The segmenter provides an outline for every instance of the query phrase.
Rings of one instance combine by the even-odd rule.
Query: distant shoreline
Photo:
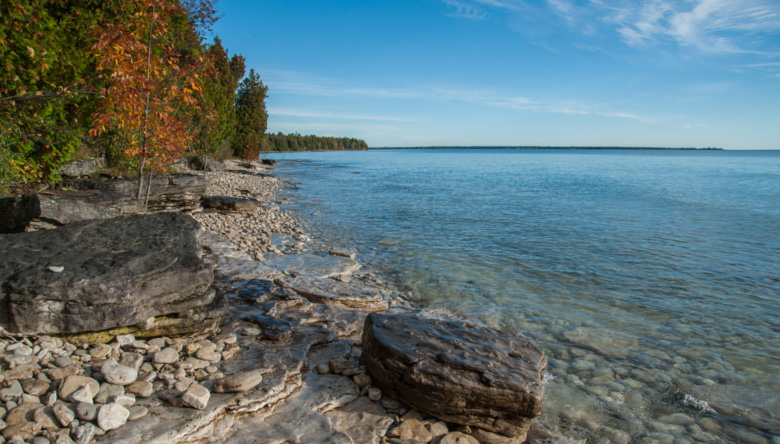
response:
[[[421,146],[417,147],[369,147],[368,150],[414,150],[437,149],[503,149],[507,150],[511,149],[518,150],[642,150],[685,151],[711,151],[715,150],[719,151],[725,149],[714,147],[699,148],[687,147],[670,148],[658,147],[621,147],[617,146],[613,147],[605,146]]]

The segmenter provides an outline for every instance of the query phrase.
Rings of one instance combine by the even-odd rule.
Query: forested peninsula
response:
[[[150,176],[167,172],[173,163],[188,155],[205,155],[219,159],[256,159],[261,151],[348,149],[366,149],[365,141],[296,135],[266,135],[268,116],[265,101],[268,89],[255,69],[247,69],[248,62],[241,54],[230,54],[218,37],[208,40],[212,25],[217,21],[216,0],[86,0],[78,2],[6,0],[0,6],[0,195],[16,190],[34,191],[59,180],[60,165],[78,158],[101,158],[112,175]]]

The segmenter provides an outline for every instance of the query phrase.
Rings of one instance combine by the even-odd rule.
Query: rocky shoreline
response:
[[[209,331],[190,337],[157,337],[146,340],[131,333],[115,334],[105,343],[93,343],[94,336],[68,341],[44,335],[22,335],[3,331],[0,349],[3,365],[0,414],[3,442],[55,443],[88,442],[137,443],[291,443],[540,443],[555,437],[544,430],[528,428],[541,409],[543,373],[547,363],[541,351],[512,337],[412,307],[397,291],[370,272],[363,272],[351,252],[333,251],[330,255],[306,250],[308,238],[294,218],[280,209],[279,191],[284,183],[255,163],[228,162],[224,171],[206,172],[206,196],[228,197],[192,215],[202,225],[203,260],[215,268],[214,287],[228,299],[228,309],[217,334]],[[466,347],[452,341],[453,330],[474,335]],[[400,333],[397,338],[379,331]],[[393,359],[384,357],[391,348]]]

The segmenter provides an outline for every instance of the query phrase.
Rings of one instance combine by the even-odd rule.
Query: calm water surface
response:
[[[550,363],[545,412],[539,421],[578,442],[693,442],[780,442],[780,152],[441,150],[385,150],[380,151],[278,154],[277,175],[295,179],[293,211],[303,216],[320,245],[357,248],[359,261],[383,274],[427,307],[445,310],[530,337],[549,353]]]

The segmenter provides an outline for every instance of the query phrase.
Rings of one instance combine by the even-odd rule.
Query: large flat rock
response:
[[[0,324],[11,331],[32,334],[55,334],[97,331],[139,324],[152,317],[175,314],[189,316],[213,302],[217,294],[208,290],[213,280],[213,271],[201,258],[198,223],[189,216],[180,213],[152,214],[77,222],[52,230],[36,232],[0,235]]]
[[[17,197],[0,198],[0,233],[12,233],[28,231],[43,228],[51,228],[82,220],[101,219],[116,217],[120,215],[117,211],[66,195],[53,195],[36,194]]]
[[[363,334],[363,360],[376,385],[392,396],[412,407],[446,421],[478,428],[492,434],[507,438],[512,442],[522,442],[531,424],[532,419],[541,413],[543,398],[542,382],[547,363],[544,353],[523,337],[455,320],[427,319],[408,314],[386,314],[372,313],[367,317]]]
[[[368,312],[388,310],[388,304],[384,299],[380,291],[366,287],[356,286],[328,279],[322,279],[302,277],[292,279],[286,278],[278,278],[274,280],[275,284],[281,287],[288,288],[312,302],[328,305],[336,305]]]
[[[297,254],[281,255],[267,254],[263,261],[264,265],[274,269],[283,270],[288,273],[298,276],[317,278],[327,278],[342,275],[349,275],[360,269],[360,264],[353,259],[337,256],[320,256],[312,254]]]

